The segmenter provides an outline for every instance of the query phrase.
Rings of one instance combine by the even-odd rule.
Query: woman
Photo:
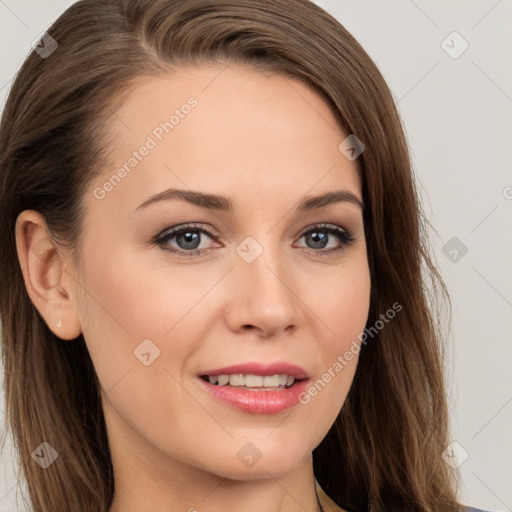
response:
[[[404,134],[389,90],[377,68],[358,43],[335,19],[307,0],[81,0],[55,22],[23,64],[10,92],[1,123],[1,307],[7,415],[35,511],[96,511],[231,510],[464,511],[456,496],[457,472],[444,460],[450,441],[442,368],[442,339],[421,272],[422,264],[435,290],[447,292],[429,257],[424,218],[418,203]]]

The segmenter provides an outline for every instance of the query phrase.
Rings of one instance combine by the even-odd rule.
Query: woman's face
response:
[[[357,354],[340,369],[335,363],[358,341],[357,335],[364,330],[369,308],[370,284],[362,211],[356,201],[318,202],[308,208],[300,208],[306,199],[342,190],[363,201],[356,165],[337,148],[348,134],[342,132],[327,104],[299,81],[231,66],[183,68],[170,76],[140,80],[112,119],[112,155],[110,164],[87,192],[82,273],[74,294],[80,324],[103,390],[103,405],[114,459],[162,475],[178,466],[243,480],[285,475],[310,460],[312,450],[321,442],[341,409],[352,382],[357,362]],[[263,376],[263,365],[298,365],[309,378],[286,391],[258,391],[208,384],[200,377],[225,367],[247,363],[261,364],[240,373]],[[292,367],[268,368],[270,374],[294,375]],[[229,389],[232,402],[220,399],[216,394]],[[246,384],[258,386],[265,382],[249,377]],[[181,190],[185,194],[171,196],[170,189]],[[348,232],[355,240],[349,244],[343,232]],[[175,236],[170,231],[189,226]],[[309,389],[320,379],[316,392]]]

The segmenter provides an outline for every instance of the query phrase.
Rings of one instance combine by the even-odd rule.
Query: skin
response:
[[[110,164],[85,193],[87,210],[82,241],[83,268],[73,268],[70,252],[47,238],[44,220],[35,210],[23,211],[16,224],[17,248],[29,296],[51,329],[64,343],[83,333],[103,390],[103,404],[116,479],[116,491],[111,512],[200,511],[288,512],[318,510],[311,453],[327,433],[343,405],[352,382],[358,359],[358,354],[307,404],[298,404],[277,414],[257,415],[230,408],[203,391],[197,376],[201,371],[246,361],[287,361],[306,368],[314,383],[348,349],[366,325],[370,296],[370,280],[362,212],[356,204],[341,202],[301,214],[294,211],[301,198],[341,189],[350,191],[363,201],[357,167],[337,149],[346,137],[326,103],[303,83],[274,74],[267,74],[232,65],[182,68],[170,76],[140,78],[109,127],[115,139]],[[191,95],[199,104],[101,201],[93,193],[145,142],[148,135]],[[215,237],[199,232],[202,254],[188,257],[170,253],[151,241],[162,232],[190,222],[217,231]],[[160,201],[132,213],[146,198],[169,188],[188,189],[231,197],[237,206],[232,213],[204,209],[181,200]],[[320,253],[343,243],[331,234],[324,248],[302,233],[320,223],[329,223],[350,231],[355,243],[325,256]],[[248,235],[254,238],[264,250],[250,265],[234,250]],[[148,337],[161,351],[149,366],[143,365],[133,352]],[[236,455],[250,441],[262,455],[250,469]],[[186,252],[190,246],[175,236],[166,246]]]

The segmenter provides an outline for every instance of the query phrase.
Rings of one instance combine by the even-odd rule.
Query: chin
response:
[[[233,480],[247,481],[251,480],[268,479],[270,475],[276,478],[281,478],[291,473],[311,457],[311,453],[301,455],[297,449],[291,449],[286,452],[281,448],[277,449],[264,448],[258,453],[252,444],[247,443],[239,450],[233,456],[229,454],[220,455],[218,460],[222,460],[222,464],[215,463],[214,467],[210,467],[209,471],[219,476],[226,477]]]

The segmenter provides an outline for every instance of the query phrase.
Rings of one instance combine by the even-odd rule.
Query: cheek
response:
[[[157,355],[159,350],[163,350],[162,341],[171,337],[165,335],[179,319],[189,301],[186,296],[192,294],[176,280],[173,286],[166,286],[159,273],[150,272],[136,261],[135,256],[128,251],[115,253],[107,245],[99,245],[101,250],[89,250],[86,259],[86,267],[83,277],[84,296],[85,300],[81,314],[82,330],[97,373],[103,387],[106,391],[116,384],[123,375],[131,371],[130,379],[136,378],[137,372],[149,369],[141,361],[141,354],[149,351],[151,360],[158,361]],[[138,353],[138,346],[147,347],[144,352]],[[141,345],[143,340],[152,340],[152,344]]]
[[[365,328],[369,312],[371,283],[368,266],[365,258],[355,258],[350,261],[338,272],[330,272],[330,278],[320,281],[325,285],[322,293],[309,293],[311,308],[322,321],[318,331],[317,343],[318,351],[321,355],[322,365],[321,372],[308,389],[302,401],[307,408],[314,403],[315,413],[319,413],[326,425],[331,425],[339,412],[350,389],[356,369],[361,349],[360,337]]]
[[[224,272],[213,271],[205,266],[180,268],[176,265],[167,264],[163,257],[155,264],[154,258],[142,258],[138,253],[131,251],[114,251],[114,245],[96,244],[101,250],[89,250],[84,275],[85,301],[82,319],[82,330],[98,376],[104,390],[109,390],[123,379],[123,389],[137,381],[137,391],[143,398],[155,394],[154,389],[162,386],[160,379],[167,380],[166,386],[173,386],[174,382],[164,370],[170,371],[177,379],[182,379],[184,370],[181,363],[189,358],[208,335],[213,313],[219,302],[209,292]],[[135,395],[129,392],[132,406]],[[161,384],[157,387],[155,379]]]
[[[317,290],[316,293],[309,292],[311,308],[325,324],[323,330],[326,334],[324,338],[325,353],[331,359],[345,351],[365,328],[369,312],[371,281],[366,256],[357,254],[341,266],[339,271],[330,270],[319,282],[323,284],[322,291]]]
[[[132,336],[133,340],[153,336],[163,338],[185,314],[193,308],[209,284],[198,280],[192,281],[183,278],[183,273],[176,267],[170,268],[162,264],[157,267],[145,263],[143,258],[128,254],[118,254],[105,259],[101,265],[92,257],[88,265],[89,271],[85,281],[89,292],[88,309],[94,309],[101,319],[101,323],[111,324],[114,328]]]
[[[197,302],[202,288],[194,287],[179,278],[180,272],[163,266],[158,270],[141,264],[134,254],[110,253],[108,259],[103,258],[106,250],[102,249],[102,253],[91,251],[84,277],[84,285],[87,291],[83,322],[83,332],[100,384],[108,399],[107,403],[119,412],[134,430],[145,431],[149,437],[162,438],[163,434],[158,428],[166,422],[156,421],[138,425],[141,418],[162,418],[159,411],[184,410],[188,405],[182,400],[183,392],[179,382],[182,378],[180,363],[186,359],[194,349],[195,344],[190,342],[192,329],[187,314]]]

